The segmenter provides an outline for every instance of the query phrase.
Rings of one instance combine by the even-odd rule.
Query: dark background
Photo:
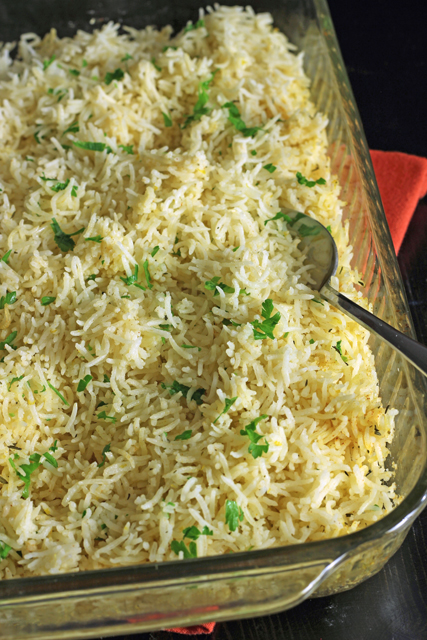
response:
[[[329,0],[332,17],[364,126],[370,148],[401,151],[427,157],[427,0]],[[401,548],[381,572],[353,590],[325,598],[310,600],[287,612],[255,619],[218,624],[210,639],[215,640],[427,640],[427,509],[415,523]],[[121,6],[127,5],[147,15],[159,9],[157,0],[37,0],[0,0],[0,39],[10,40],[23,31],[36,30],[41,34],[46,31],[45,25],[58,17],[73,31],[69,17],[92,6],[91,14],[119,17]],[[427,345],[427,199],[423,200],[417,208],[399,255],[399,261],[418,337]],[[183,636],[165,631],[132,636],[139,640],[182,640]],[[181,0],[176,0],[174,6],[177,17],[180,12]],[[194,640],[206,640],[210,637],[199,635]],[[236,0],[236,4],[247,4],[242,0]]]

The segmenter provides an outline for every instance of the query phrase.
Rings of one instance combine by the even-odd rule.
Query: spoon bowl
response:
[[[310,274],[311,281],[306,284],[322,298],[389,344],[393,348],[399,352],[425,375],[427,375],[427,348],[389,325],[333,288],[330,283],[331,277],[336,273],[338,266],[338,252],[336,244],[329,230],[316,220],[301,212],[285,210],[276,216],[285,219],[289,232],[300,239],[298,247],[306,253],[306,262],[311,265]]]

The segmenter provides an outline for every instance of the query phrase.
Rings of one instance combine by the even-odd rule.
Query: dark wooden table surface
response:
[[[395,150],[427,157],[427,2],[380,0],[329,0],[331,13],[369,144],[372,149]],[[291,610],[272,616],[218,624],[211,640],[427,640],[427,509],[415,523],[401,548],[380,573],[352,590],[330,597],[309,600]],[[418,337],[427,345],[427,199],[419,203],[399,255],[399,261]],[[167,632],[137,635],[138,640],[178,640],[184,636]],[[200,635],[197,640],[208,637]]]

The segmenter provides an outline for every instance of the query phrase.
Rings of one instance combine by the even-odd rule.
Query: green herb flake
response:
[[[12,252],[12,249],[10,249],[0,260],[0,262],[8,263],[8,260]]]
[[[24,375],[19,376],[21,377],[13,377],[8,387],[8,390],[9,392],[12,386],[15,382],[18,382],[24,378]]]
[[[231,326],[239,327],[242,325],[231,320],[225,318],[222,322],[224,324],[222,325],[228,326],[233,325]]]
[[[240,247],[240,245],[232,249],[233,252],[236,252]]]
[[[278,168],[271,163],[266,164],[268,165],[263,166],[263,169],[267,170],[270,174],[274,173],[276,170]]]
[[[229,410],[239,397],[235,397],[230,399],[226,398],[225,399],[225,405],[223,410],[217,417],[213,422],[214,425],[217,421],[218,421],[220,417],[229,411]]]
[[[257,155],[257,151],[255,150],[251,150],[251,154],[252,156],[256,156]]]
[[[62,135],[66,135],[68,133],[78,133],[80,129],[77,121],[75,121],[64,131]]]
[[[101,152],[107,149],[107,153],[113,153],[113,151],[110,146],[109,146],[104,143],[99,142],[83,141],[73,141],[73,145],[79,148],[92,151]]]
[[[137,264],[135,264],[134,270],[134,274],[128,277],[120,277],[120,278],[125,284],[129,286],[133,285],[145,291],[146,289],[145,287],[137,283],[139,268]]]
[[[178,48],[175,46],[169,45],[167,45],[163,47],[162,51],[163,53],[167,51],[169,49],[175,50],[175,52]]]
[[[182,125],[182,129],[185,129],[191,122],[200,120],[203,115],[207,115],[211,112],[211,108],[205,107],[209,100],[208,90],[210,86],[214,79],[215,74],[220,70],[216,69],[207,80],[199,84],[199,88],[198,99],[193,109],[193,114],[186,117],[184,124]]]
[[[244,515],[242,510],[235,501],[229,500],[227,498],[226,502],[225,519],[225,523],[228,524],[230,531],[234,532],[238,527],[240,522],[242,522],[244,518]]]
[[[183,540],[179,542],[176,540],[171,541],[171,549],[177,556],[182,551],[185,559],[193,558],[197,558],[197,547],[195,542],[190,542],[188,550]]]
[[[9,553],[12,549],[13,548],[5,543],[6,542],[0,541],[0,558],[2,559],[6,559]]]
[[[110,383],[110,379],[108,375],[104,374],[103,378],[103,382],[106,383]]]
[[[74,76],[77,77],[80,75],[80,71],[79,71],[75,69],[68,69],[69,73]]]
[[[87,512],[86,508],[82,513],[82,520],[84,518]]]
[[[324,306],[323,302],[322,302],[316,298],[312,298],[311,301],[321,305]]]
[[[166,390],[168,390],[171,396],[175,395],[176,393],[181,392],[183,397],[187,398],[187,394],[189,393],[190,389],[188,386],[181,384],[175,380],[171,385],[166,385],[165,383],[161,383],[161,387]],[[203,403],[202,396],[205,394],[206,390],[202,388],[198,388],[193,394],[192,398],[196,403],[197,405],[201,405]]]
[[[47,59],[43,61],[43,69],[44,71],[53,63],[56,58],[55,54],[53,54],[50,59]]]
[[[149,260],[145,260],[143,264],[143,267],[146,280],[148,289],[152,289],[153,288],[153,284],[152,284],[149,270],[148,261]]]
[[[132,143],[132,145],[125,146],[127,145],[119,145],[119,149],[120,148],[126,153],[130,155],[134,155],[133,146],[134,146]]]
[[[84,378],[79,381],[77,388],[77,392],[81,392],[84,391],[89,383],[93,378],[91,375],[86,375]]]
[[[59,182],[55,185],[49,188],[55,192],[58,192],[66,189],[70,181],[68,178],[64,183]]]
[[[47,382],[47,383],[50,389],[54,391],[57,396],[62,400],[62,402],[68,406],[69,406],[69,404],[61,393],[48,381]]]
[[[53,445],[50,448],[49,446],[49,450],[54,451],[52,452],[56,452],[58,448],[57,444],[58,440],[55,440]]]
[[[152,57],[151,60],[151,62],[158,72],[161,72],[162,70],[162,68],[156,64],[156,60],[155,57]]]
[[[84,58],[82,61],[82,68],[84,68],[88,66],[88,64],[86,60]]]
[[[50,464],[55,468],[58,468],[58,463],[56,459],[49,453],[47,452],[45,452],[42,457],[44,457],[46,461]]]
[[[254,137],[258,131],[262,130],[262,127],[257,126],[253,127],[247,127],[244,121],[242,120],[241,115],[239,110],[233,102],[228,102],[221,106],[223,108],[227,108],[229,112],[228,119],[232,125],[246,137]]]
[[[212,536],[213,534],[213,530],[211,530],[205,525],[201,531],[195,526],[188,527],[183,530],[183,539],[188,538],[192,540],[196,540],[202,535],[207,535]]]
[[[164,112],[162,112],[165,127],[171,127],[174,125],[170,116]]]
[[[275,337],[273,333],[274,328],[280,320],[281,315],[278,311],[273,317],[272,315],[274,307],[272,299],[267,299],[262,304],[262,312],[261,314],[264,319],[261,323],[257,320],[250,323],[253,328],[254,340],[262,340],[267,338],[274,339]]]
[[[17,335],[17,331],[13,331],[6,337],[4,341],[0,341],[0,350],[4,350],[6,345],[10,345],[12,349],[16,350],[16,347],[12,345],[12,343],[15,339]]]
[[[151,257],[154,257],[160,249],[159,245],[158,247],[157,245],[151,252]]]
[[[102,412],[97,415],[98,420],[99,419],[109,420],[113,423],[115,423],[117,419],[115,418],[117,417],[109,416],[107,415],[105,411]]]
[[[26,156],[25,160],[30,162],[34,162],[36,161],[32,158],[28,156]]]
[[[298,229],[298,233],[301,237],[314,236],[319,234],[321,230],[321,228],[316,226],[310,226],[305,224],[301,224]]]
[[[110,85],[114,80],[119,81],[123,79],[125,74],[121,68],[117,68],[114,72],[107,72],[104,80],[105,84]]]
[[[5,296],[1,296],[0,299],[0,310],[4,309],[6,305],[11,305],[15,303],[17,299],[15,290],[14,292],[7,292]]]
[[[64,252],[66,252],[70,250],[73,251],[75,244],[74,240],[72,240],[72,236],[78,235],[84,231],[84,227],[75,232],[71,234],[68,234],[62,231],[60,227],[55,218],[52,219],[51,227],[54,233],[54,239],[59,248]]]
[[[103,467],[107,459],[106,454],[108,452],[110,452],[111,443],[110,443],[106,445],[105,446],[102,451],[102,462],[97,464],[98,468],[99,468]]]
[[[97,236],[85,238],[84,240],[87,241],[89,241],[97,243],[101,243],[104,238],[101,235],[97,235]]]
[[[21,496],[25,499],[28,498],[31,479],[31,474],[38,469],[41,463],[41,454],[35,453],[29,456],[30,463],[21,465],[19,471],[15,463],[13,458],[9,458],[9,462],[16,473],[24,482],[24,489]],[[14,458],[16,459],[20,457],[15,454]]]
[[[279,212],[275,214],[275,216],[271,218],[264,221],[264,227],[268,222],[277,220],[282,219],[286,222],[291,226],[292,226],[300,219],[306,216],[302,213],[298,212],[298,214],[293,219],[289,216],[280,211]]]
[[[198,351],[201,351],[201,348],[197,346],[182,344],[181,347],[185,349],[198,349]]]
[[[203,19],[199,19],[194,25],[192,22],[188,23],[186,27],[184,29],[184,34],[196,29],[200,28],[205,27],[205,23]]]
[[[331,228],[331,227],[329,224],[326,228],[326,229],[330,234],[332,233]]]
[[[269,449],[269,444],[265,438],[265,444],[261,445],[258,444],[259,440],[266,437],[265,436],[257,434],[255,430],[258,423],[267,418],[268,416],[264,414],[256,418],[247,425],[245,427],[243,430],[240,430],[240,434],[244,436],[248,436],[251,443],[249,446],[248,450],[255,459],[262,456],[263,453],[267,453]]]
[[[183,440],[187,440],[191,438],[192,434],[192,430],[185,430],[184,432],[175,436],[174,440],[176,441]]]
[[[299,172],[297,172],[296,175],[297,180],[299,184],[304,185],[311,188],[315,186],[316,185],[322,185],[326,184],[326,180],[323,178],[319,178],[318,180],[312,181],[309,180],[305,177]]]
[[[345,364],[347,364],[348,358],[342,354],[342,348],[341,346],[342,340],[340,340],[335,344],[337,345],[333,345],[333,349],[335,349],[338,353]]]
[[[127,62],[129,60],[133,59],[133,56],[128,53],[127,52],[123,58],[121,58],[121,62]]]
[[[310,339],[309,344],[314,344],[315,342],[315,340],[314,339]]]
[[[71,196],[73,197],[77,197],[78,187],[75,185],[73,185],[71,191]]]
[[[41,305],[43,306],[47,306],[55,302],[56,298],[57,297],[47,296],[43,296],[41,300]]]

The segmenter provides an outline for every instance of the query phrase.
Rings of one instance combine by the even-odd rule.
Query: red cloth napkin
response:
[[[427,159],[399,152],[371,151],[371,156],[382,200],[396,252],[400,249],[405,234],[418,202],[427,192]],[[213,631],[216,623],[207,623],[185,628],[168,629],[177,633],[194,635],[203,633],[207,634]]]

